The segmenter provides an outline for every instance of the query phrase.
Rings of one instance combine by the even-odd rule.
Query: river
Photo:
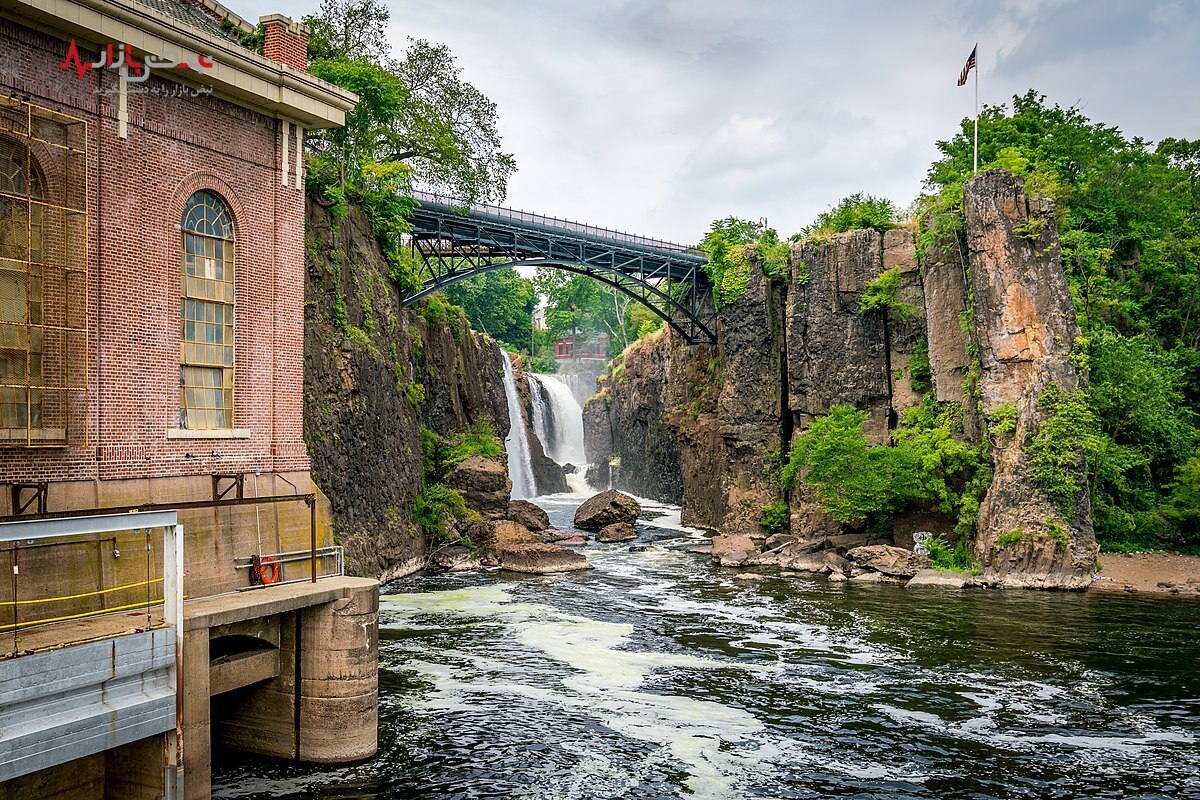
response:
[[[215,780],[214,798],[299,800],[678,798],[1200,798],[1200,605],[1184,601],[1108,595],[975,590],[960,592],[826,582],[822,577],[788,576],[748,582],[688,551],[703,535],[680,527],[677,508],[649,506],[639,542],[585,548],[594,569],[582,574],[528,577],[494,571],[414,576],[389,586],[380,606],[380,753],[367,763],[337,767],[301,766],[226,756]],[[567,528],[582,494],[536,498],[558,527]]]

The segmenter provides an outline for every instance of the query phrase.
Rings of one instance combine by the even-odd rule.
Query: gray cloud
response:
[[[939,0],[917,4],[886,2],[816,3],[781,0],[593,0],[589,2],[450,0],[438,3],[392,0],[392,39],[399,50],[408,35],[448,43],[471,81],[498,103],[506,148],[516,155],[520,169],[509,184],[510,205],[682,241],[696,241],[713,218],[731,214],[767,218],[785,234],[796,230],[846,193],[865,191],[905,204],[919,192],[938,140],[950,137],[973,108],[973,89],[954,84],[972,44],[979,41],[981,100],[996,104],[1031,87],[1135,136],[1200,138],[1200,13],[1196,1],[1122,2],[1115,0]],[[280,10],[272,0],[232,1],[245,17]],[[305,0],[286,9],[297,17],[316,8],[316,0]]]

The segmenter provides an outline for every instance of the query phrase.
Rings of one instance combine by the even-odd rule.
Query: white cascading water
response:
[[[505,440],[505,447],[507,452],[509,476],[513,484],[511,495],[512,499],[527,499],[536,495],[536,490],[529,447],[525,434],[523,419],[512,366],[508,353],[502,353],[502,361],[504,373],[504,386],[510,423],[510,428]]]
[[[533,414],[533,427],[547,455],[560,465],[573,465],[577,469],[566,476],[568,484],[573,491],[582,492],[587,490],[585,474],[587,464],[584,448],[584,432],[581,406],[566,383],[554,375],[529,373],[529,377]]]

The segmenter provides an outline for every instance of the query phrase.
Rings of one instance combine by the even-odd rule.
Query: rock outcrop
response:
[[[747,536],[741,535],[719,535],[713,537],[710,551],[712,560],[723,566],[741,566],[753,555],[759,551],[756,543]]]
[[[535,532],[547,530],[550,526],[549,516],[545,510],[530,501],[519,499],[508,502],[507,518],[523,525],[528,529]]]
[[[472,331],[460,317],[425,313],[424,305],[406,309],[389,277],[388,265],[363,213],[353,206],[345,218],[335,218],[318,200],[309,198],[306,222],[306,264],[304,428],[315,482],[329,502],[336,540],[345,546],[349,571],[388,580],[423,567],[429,551],[428,541],[413,522],[412,509],[422,481],[421,426],[448,436],[487,421],[502,439],[509,427],[502,380],[496,369],[501,353],[493,340]]]
[[[618,491],[609,489],[599,493],[591,497],[578,508],[574,517],[574,525],[582,530],[597,531],[617,523],[631,523],[636,520],[641,510],[639,505],[635,499]]]
[[[617,522],[603,527],[599,532],[597,536],[597,541],[604,543],[613,543],[629,541],[636,539],[638,535],[637,530],[631,523],[623,522]]]
[[[875,230],[858,230],[796,244],[793,250],[787,309],[788,406],[802,428],[837,404],[848,404],[870,415],[864,427],[869,441],[877,445],[887,441],[891,411],[885,316],[878,312],[863,314],[859,310],[865,285],[882,273],[882,236]]]
[[[920,571],[929,567],[929,557],[919,555],[911,551],[887,545],[870,545],[851,549],[846,556],[854,565],[868,571],[878,572],[891,577],[899,577],[912,578]]]
[[[481,553],[481,563],[516,572],[543,574],[587,569],[591,566],[582,555],[557,544],[545,542],[524,526],[511,520],[478,521],[468,528],[468,536]]]
[[[999,170],[979,175],[965,186],[965,221],[924,231],[924,253],[919,253],[912,229],[861,230],[814,237],[792,246],[786,279],[769,277],[751,257],[745,292],[718,313],[718,347],[685,346],[668,331],[632,346],[601,380],[599,393],[584,407],[590,477],[647,497],[683,504],[683,522],[733,535],[765,538],[758,521],[765,506],[779,498],[772,453],[782,453],[797,434],[835,405],[850,405],[867,413],[864,431],[870,444],[886,447],[904,414],[931,394],[956,421],[952,434],[990,454],[994,478],[981,504],[973,553],[984,569],[979,581],[996,585],[1080,589],[1090,581],[1096,554],[1086,493],[1080,490],[1058,509],[1033,478],[1028,447],[1045,422],[1047,389],[1069,394],[1081,384],[1070,355],[1078,330],[1062,267],[1051,203],[1025,199],[1018,178]],[[909,551],[917,531],[932,531],[954,542],[955,521],[931,504],[915,505],[896,517],[894,531],[873,542],[864,529],[832,520],[801,475],[787,498],[789,546],[745,555],[746,563],[779,563],[806,556],[844,537],[858,537],[858,544],[897,544]],[[986,436],[990,419],[1011,419],[1003,434]]]
[[[473,456],[454,466],[447,474],[444,480],[445,484],[461,492],[468,506],[486,519],[502,519],[507,516],[512,485],[505,465],[479,456]]]
[[[663,421],[675,408],[667,394],[667,383],[662,379],[671,367],[672,348],[660,334],[651,341],[663,345],[633,348],[614,361],[609,370],[619,370],[621,375],[621,391],[611,394],[606,393],[606,384],[602,382],[596,395],[586,404],[584,417],[586,450],[590,463],[586,476],[589,484],[596,487],[612,486],[638,495],[663,499],[667,502],[679,503],[683,501],[684,481],[681,460],[681,443],[674,428]]]
[[[1026,199],[1019,179],[1000,169],[975,176],[966,186],[964,198],[971,265],[969,286],[973,295],[974,331],[979,355],[978,404],[984,418],[1016,417],[1014,429],[992,439],[994,479],[980,507],[975,552],[984,567],[983,580],[999,585],[1079,589],[1090,585],[1098,551],[1092,528],[1086,481],[1081,479],[1071,500],[1059,508],[1034,478],[1028,451],[1029,442],[1046,420],[1045,398],[1047,390],[1070,392],[1080,387],[1080,377],[1069,355],[1080,333],[1062,264],[1052,202]],[[999,548],[1000,538],[1019,530],[1019,540]],[[1080,476],[1084,476],[1087,464],[1075,443]]]

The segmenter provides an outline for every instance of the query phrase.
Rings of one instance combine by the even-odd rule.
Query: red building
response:
[[[313,484],[303,433],[304,181],[302,155],[306,130],[339,126],[357,98],[306,73],[306,30],[281,15],[263,17],[263,55],[245,46],[257,29],[211,0],[5,0],[0,6],[0,515],[9,532],[94,519],[68,542],[0,536],[0,563],[8,576],[0,588],[0,667],[18,675],[22,659],[61,659],[109,635],[129,649],[174,627],[174,649],[154,655],[160,669],[156,700],[168,726],[149,729],[140,717],[122,722],[120,704],[105,706],[106,672],[77,691],[96,695],[105,737],[89,737],[78,724],[66,745],[28,749],[39,725],[53,722],[31,706],[28,726],[0,730],[0,796],[37,796],[54,800],[178,796],[185,772],[187,798],[208,797],[211,740],[275,756],[326,761],[361,759],[375,751],[374,581],[343,577],[320,491]],[[165,508],[182,538],[151,539],[149,528],[111,527],[87,510],[139,508],[122,522],[147,519],[150,504]],[[214,655],[239,642],[254,642],[233,670]],[[254,495],[279,496],[273,504],[242,504]],[[262,583],[312,582],[246,592]],[[67,512],[75,520],[28,519]]]
[[[282,16],[265,17],[265,57],[242,46],[236,33],[255,29],[211,0],[9,0],[0,10],[0,107],[0,485],[49,483],[45,499],[52,510],[210,492],[212,473],[281,473],[306,482],[309,463],[302,435],[303,176],[301,154],[306,129],[339,125],[354,96],[306,74],[306,31]],[[0,514],[10,513],[13,491],[0,492]],[[193,488],[178,479],[203,476]],[[24,504],[33,488],[18,491]]]
[[[557,360],[583,359],[600,360],[607,360],[607,350],[609,338],[606,333],[601,332],[593,338],[563,337],[556,340],[555,347],[555,355]]]

